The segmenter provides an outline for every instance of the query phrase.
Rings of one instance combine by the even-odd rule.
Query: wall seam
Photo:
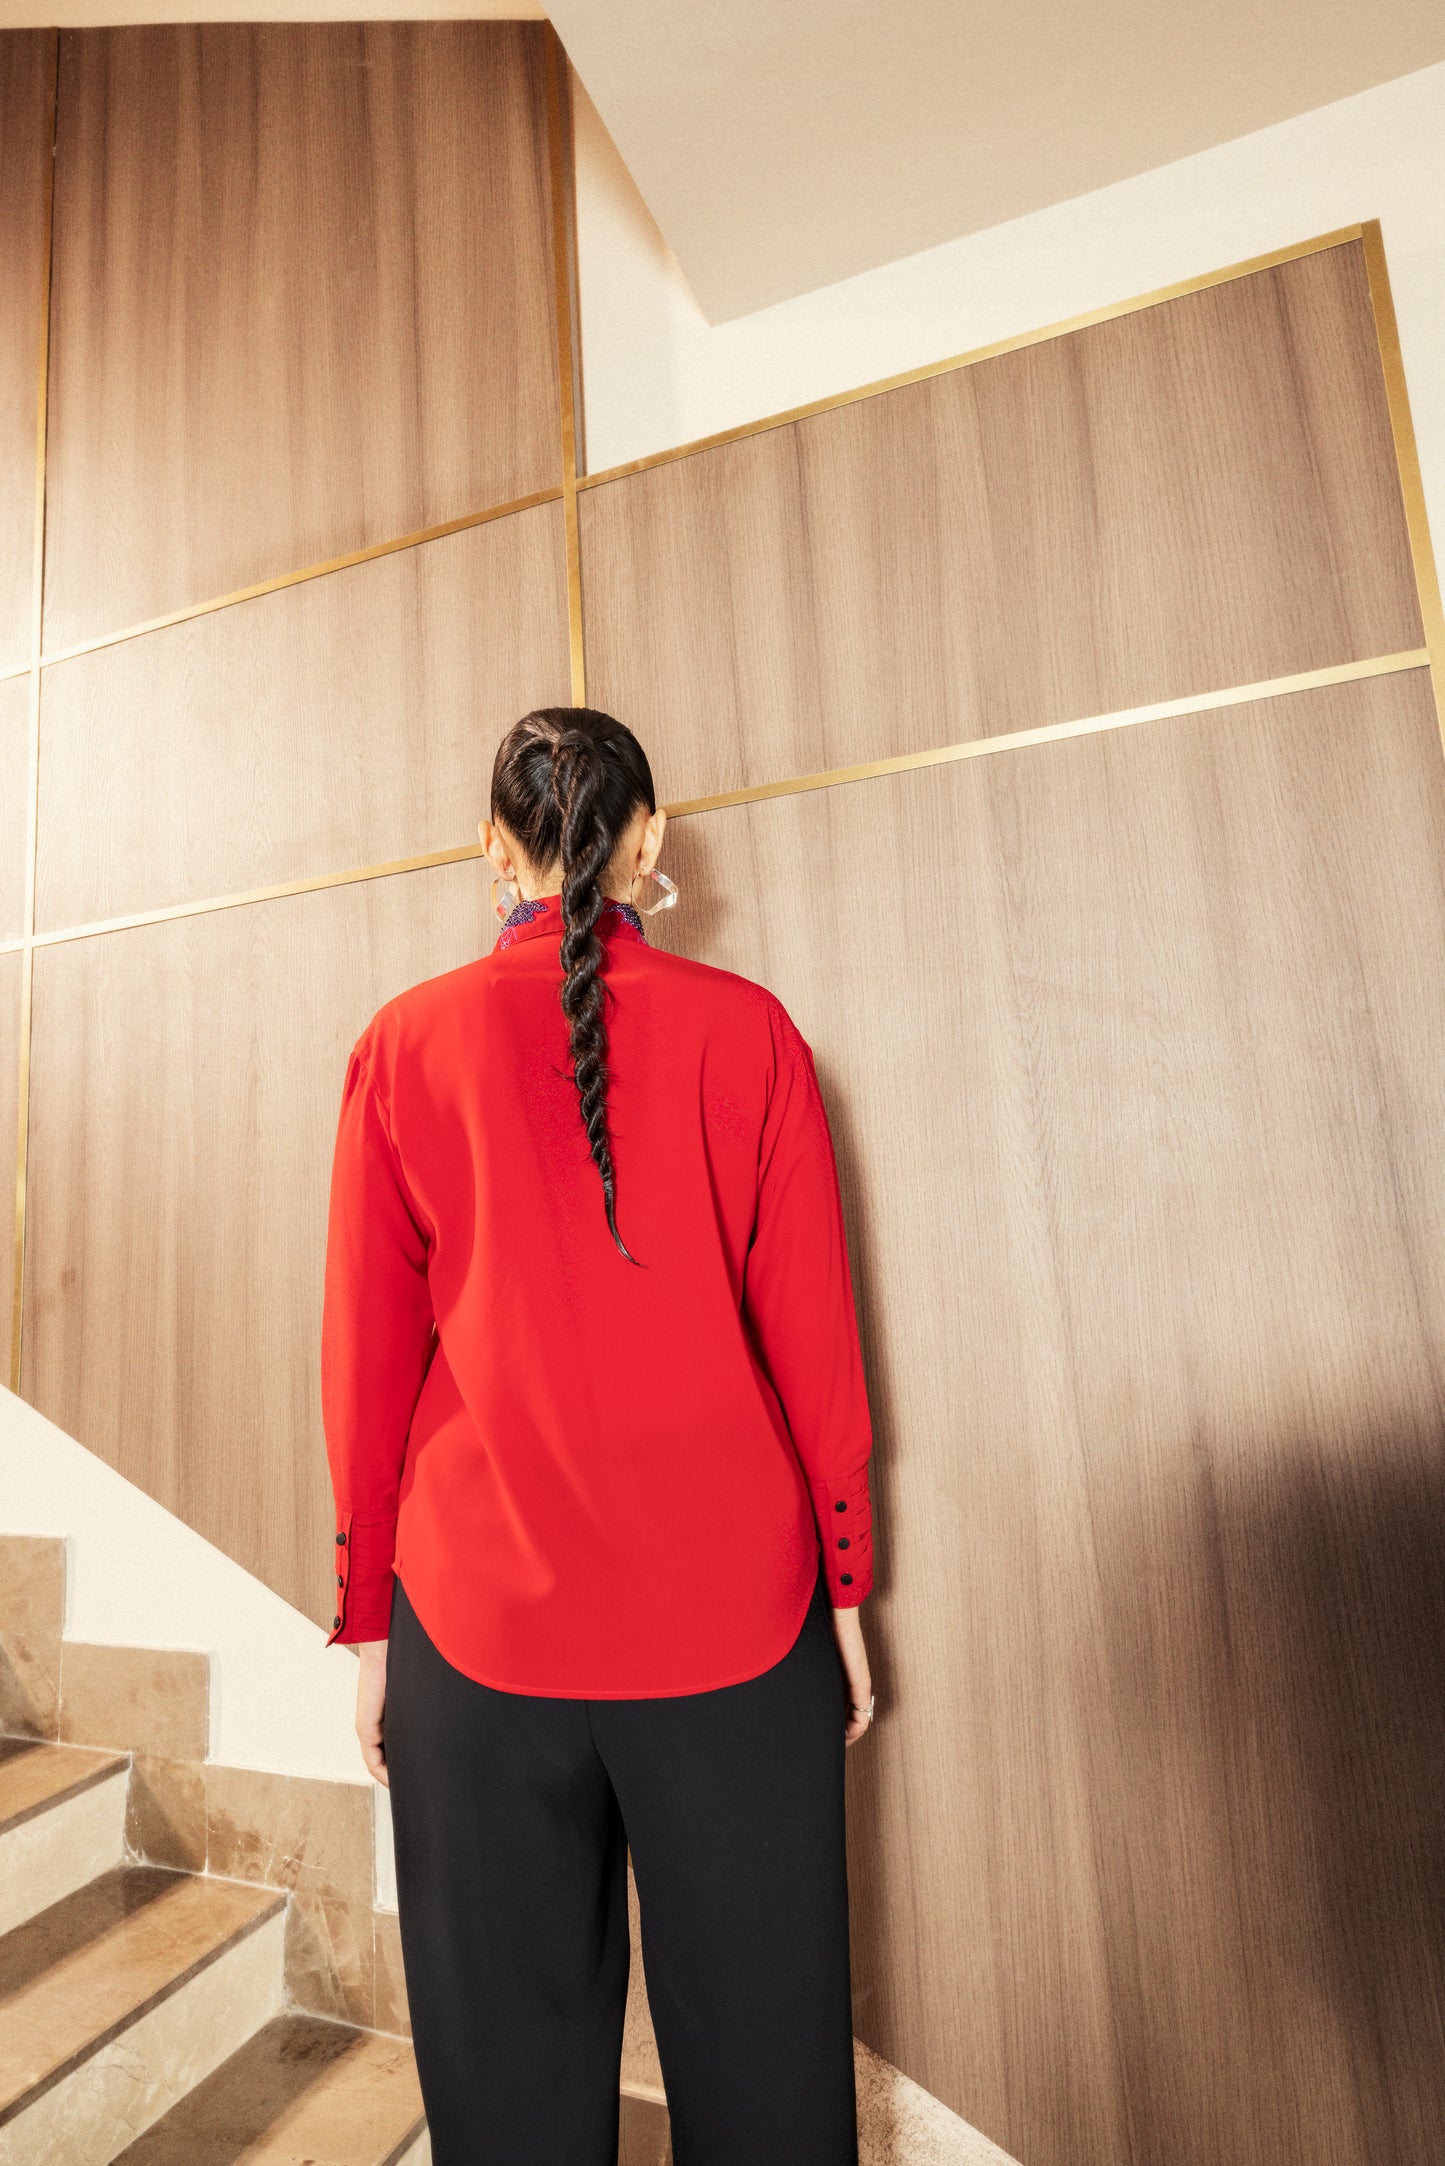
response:
[[[9,1372],[10,1389],[19,1393],[23,1306],[33,984],[40,741],[41,653],[43,634],[48,387],[53,251],[60,31],[55,29],[50,46],[47,151],[44,176],[41,299],[37,363],[35,479],[30,661],[29,678],[25,860],[19,1007],[14,1239]]]
[[[1177,300],[1361,240],[1365,229],[1357,223],[1276,250],[1176,282],[942,359],[882,378],[581,477],[578,488],[592,488],[902,388],[968,368]]]
[[[1445,751],[1445,615],[1429,525],[1410,401],[1380,220],[1374,218],[1362,227],[1362,241],[1371,307],[1391,427],[1394,454],[1437,715]]]
[[[1418,648],[1205,692],[1010,733],[999,733],[859,764],[790,777],[666,805],[669,818],[678,818],[1001,752],[1017,751],[1074,737],[1284,698],[1303,692],[1430,668],[1429,650]],[[480,845],[474,842],[427,853],[281,882],[32,933],[30,945],[44,947],[407,873],[429,870],[482,857]],[[17,951],[24,942],[0,942],[0,953]]]
[[[404,553],[449,536],[559,500],[562,493],[560,485],[553,486],[422,529],[391,538],[182,607],[152,619],[134,623],[40,655],[41,670],[212,614],[252,599],[262,598],[393,554]],[[25,674],[23,669],[0,673],[0,678]]]
[[[580,387],[576,333],[577,317],[569,87],[566,53],[550,21],[543,28],[561,445],[563,469],[562,487],[568,604],[570,679],[573,705],[586,704],[586,680],[582,609],[580,543],[577,502]]]

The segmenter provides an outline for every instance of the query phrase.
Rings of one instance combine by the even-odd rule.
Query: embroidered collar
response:
[[[525,940],[547,935],[560,940],[562,932],[561,898],[559,894],[520,900],[504,920],[496,942],[496,948],[505,948]],[[607,898],[597,924],[598,933],[606,939],[647,944],[640,914],[631,905]]]

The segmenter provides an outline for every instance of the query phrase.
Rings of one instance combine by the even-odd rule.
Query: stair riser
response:
[[[66,2166],[105,2166],[280,2010],[283,1996],[285,1913],[282,1909],[227,1947],[205,1967],[90,2056],[0,2130],[0,2166],[37,2166],[38,2161],[64,2161]]]
[[[128,1769],[122,1765],[104,1780],[55,1800],[0,1835],[0,1934],[8,1932],[123,1859]]]

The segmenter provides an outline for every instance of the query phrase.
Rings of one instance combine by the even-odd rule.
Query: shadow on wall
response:
[[[1351,1366],[1273,1342],[1227,1349],[1211,1374],[1210,1317],[1176,1317],[1179,1368],[1137,1390],[1104,1358],[1059,1450],[1075,1462],[1077,1488],[1039,1484],[1050,1441],[1020,1435],[1018,1475],[993,1488],[1017,1516],[997,1537],[969,1520],[968,1465],[947,1497],[905,1488],[913,1379],[898,1372],[873,1259],[873,1196],[846,1085],[819,1059],[842,1182],[874,1416],[877,1583],[891,1615],[870,1607],[868,1641],[883,1722],[873,1744],[848,1755],[856,2030],[872,2046],[1036,2166],[1435,2166],[1445,2155],[1445,1416],[1407,1322],[1376,1352],[1356,1345]],[[740,818],[724,857],[679,826],[668,850],[687,902],[666,943],[769,977],[769,930]],[[912,1554],[935,1576],[926,1595],[897,1584],[889,1531],[906,1509]],[[939,1675],[919,1675],[898,1630],[925,1615]],[[1028,1522],[1068,1494],[1077,1523],[1036,1546]],[[789,982],[809,960],[796,919],[786,939]],[[1065,1579],[1044,1585],[1031,1574],[1040,1556]],[[1123,1316],[1115,1344],[1121,1362],[1133,1343]]]
[[[1330,2015],[1318,2032],[1336,2070],[1344,2047],[1353,2109],[1359,2154],[1383,2166],[1422,2166],[1445,2157],[1445,1420],[1401,1417],[1320,1449],[1306,1429],[1271,1445],[1264,1475],[1251,1463],[1236,1483],[1215,1485],[1229,1647],[1238,1677],[1236,1718],[1227,1734],[1202,1719],[1198,1745],[1230,1775],[1218,1802],[1237,1817],[1241,1904],[1262,1945],[1258,1973],[1303,2024],[1315,2002]],[[1298,2085],[1312,2078],[1298,2041],[1290,2056]]]
[[[1179,1484],[1171,1513],[1162,1480],[1096,1535],[1108,1685],[1089,1760],[1114,2037],[1132,2160],[1157,2166],[1431,2166],[1445,2155],[1445,1431],[1408,1415],[1350,1430],[1322,1395],[1318,1412],[1243,1440],[1198,1433],[1164,1471]]]
[[[1132,1506],[1099,1514],[1072,1615],[1103,1641],[1100,1657],[1073,1668],[1100,1681],[1098,1700],[1047,1709],[1045,1762],[1023,1766],[1027,1721],[1003,1741],[1010,1769],[974,1764],[968,1736],[940,1736],[921,1749],[919,1724],[968,1696],[911,1672],[907,1650],[870,1635],[882,1706],[913,1699],[910,1759],[926,1748],[930,1764],[900,1765],[895,1750],[849,1766],[857,2028],[924,2081],[929,2077],[897,2030],[896,1963],[935,1959],[920,1992],[953,2033],[932,2087],[1034,2166],[1434,2166],[1445,2157],[1445,1432],[1405,1416],[1345,1438],[1338,1420],[1219,1445],[1197,1435],[1145,1485],[1139,1470],[1118,1470]],[[1057,1900],[1020,1879],[991,1891],[992,1947],[978,1952],[917,1931],[929,1875],[990,1872],[988,1802],[1005,1789],[1024,1810],[1010,1833],[1048,1867],[1040,1830],[1074,1824],[1054,1855],[1091,1861],[1096,1881]],[[1097,1918],[1097,1987],[1106,2008],[1108,2049],[1090,2059],[1088,2024],[1057,1992],[1080,1915]],[[929,1822],[909,1787],[944,1779],[956,1801],[947,1856],[887,1860],[883,1850]]]

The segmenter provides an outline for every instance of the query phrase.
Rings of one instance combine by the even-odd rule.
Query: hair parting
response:
[[[562,965],[561,1005],[569,1028],[569,1048],[582,1123],[600,1179],[609,1231],[621,1255],[636,1264],[617,1228],[615,1172],[607,1119],[609,1077],[605,1015],[604,948],[597,926],[606,902],[602,882],[622,835],[639,806],[656,811],[653,778],[644,751],[630,730],[608,714],[584,706],[534,709],[513,725],[496,753],[491,784],[491,817],[505,824],[535,866],[561,863]]]

